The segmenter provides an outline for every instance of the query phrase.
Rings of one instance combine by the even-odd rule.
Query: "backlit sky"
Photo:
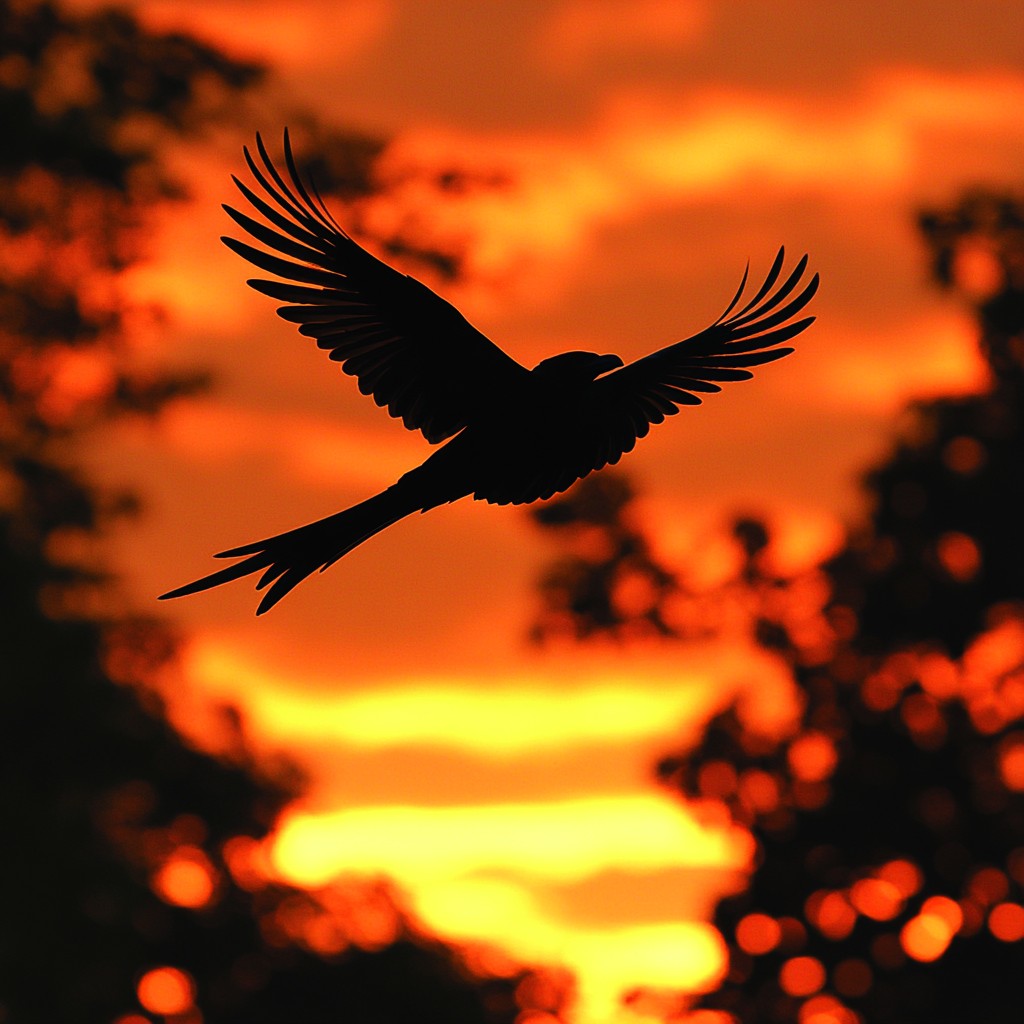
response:
[[[729,300],[747,259],[763,274],[780,243],[795,257],[807,250],[822,279],[814,327],[799,339],[798,353],[657,428],[627,460],[661,556],[695,574],[714,574],[721,546],[707,539],[736,510],[763,512],[779,527],[778,562],[792,568],[822,554],[859,510],[854,473],[882,451],[907,398],[975,388],[984,379],[964,312],[930,288],[911,214],[923,204],[949,202],[965,184],[1019,186],[1024,179],[1024,12],[1018,2],[857,3],[633,0],[264,2],[260,0],[140,0],[131,6],[153,25],[183,27],[275,65],[281,84],[276,101],[251,111],[251,129],[279,141],[281,93],[335,121],[393,138],[392,166],[457,164],[511,175],[507,190],[445,203],[409,190],[398,207],[440,238],[468,241],[470,278],[441,288],[479,328],[527,365],[567,348],[638,356],[706,326]],[[720,965],[714,933],[698,922],[747,851],[742,837],[707,832],[648,780],[655,756],[688,737],[729,693],[749,690],[761,717],[785,718],[778,668],[735,643],[700,649],[530,651],[523,642],[536,575],[553,550],[518,510],[465,502],[399,524],[306,584],[258,622],[248,583],[159,608],[189,635],[179,712],[199,730],[207,697],[239,702],[258,745],[298,756],[314,776],[309,798],[288,817],[275,847],[275,865],[290,878],[314,883],[344,870],[392,875],[421,919],[444,936],[492,941],[521,957],[564,963],[581,973],[580,1024],[612,1020],[617,992],[638,984],[708,985]],[[380,490],[424,457],[429,447],[356,393],[355,386],[243,284],[248,271],[216,239],[229,225],[218,204],[235,199],[228,175],[244,168],[235,138],[180,155],[196,196],[161,221],[151,261],[131,287],[164,303],[172,316],[151,357],[215,369],[217,390],[97,452],[97,462],[143,490],[150,512],[117,546],[132,598],[147,611],[154,595],[210,570],[210,553],[317,518]]]

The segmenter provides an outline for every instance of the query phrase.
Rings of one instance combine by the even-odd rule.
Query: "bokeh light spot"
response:
[[[770,773],[760,769],[750,769],[742,773],[739,782],[739,790],[741,799],[754,812],[762,814],[769,814],[777,809],[780,801],[780,789],[776,778]]]
[[[946,734],[945,720],[935,700],[925,693],[912,693],[903,700],[900,710],[901,715],[915,742],[926,749],[934,749],[942,744]]]
[[[976,902],[983,906],[988,906],[1004,900],[1009,890],[1009,883],[1005,874],[996,867],[984,867],[975,872],[968,883],[967,888],[968,895]]]
[[[153,876],[152,885],[154,890],[164,901],[173,905],[197,909],[210,903],[215,891],[215,872],[204,852],[196,847],[178,847]]]
[[[805,906],[806,916],[825,937],[834,941],[840,941],[848,936],[856,923],[856,912],[841,892],[820,890],[809,898]]]
[[[977,471],[985,460],[985,450],[979,441],[969,436],[959,436],[952,439],[945,447],[943,451],[943,459],[948,468],[954,472],[964,475],[969,475]]]
[[[142,1006],[150,1012],[167,1016],[183,1014],[193,1006],[195,992],[193,980],[186,972],[172,967],[164,966],[149,971],[138,981],[137,996]]]
[[[821,989],[825,982],[825,969],[817,958],[806,956],[801,956],[790,959],[783,964],[779,974],[779,985],[788,994],[794,996],[804,996],[812,994]]]
[[[991,245],[980,241],[969,241],[957,247],[952,264],[952,275],[958,287],[976,299],[983,299],[991,297],[1005,284],[1005,274],[998,256]],[[968,438],[957,438],[958,441],[972,440]]]
[[[868,676],[861,688],[861,699],[867,707],[876,712],[884,712],[894,707],[899,701],[902,691],[902,686],[887,672],[881,671]]]
[[[975,540],[966,534],[954,531],[950,531],[943,534],[938,540],[937,553],[940,563],[951,578],[960,583],[968,582],[976,576],[981,566],[981,552]]]
[[[232,878],[236,884],[244,890],[252,892],[264,887],[271,873],[271,869],[265,846],[250,836],[235,836],[225,842],[222,848],[222,855]]]
[[[984,911],[973,900],[965,899],[958,902],[962,916],[962,922],[958,932],[964,936],[970,936],[978,933],[984,925],[985,921]]]
[[[956,664],[948,657],[932,651],[920,658],[917,674],[922,687],[929,695],[939,700],[949,699],[956,695],[960,685],[959,672]]]
[[[852,1011],[833,996],[821,994],[808,999],[800,1008],[798,1015],[798,1024],[856,1024],[858,1018]]]
[[[905,900],[919,891],[923,883],[924,877],[920,867],[908,860],[899,859],[888,862],[880,867],[877,872],[878,878],[893,885]]]
[[[1006,902],[999,904],[992,908],[988,918],[989,929],[996,938],[1005,942],[1017,942],[1024,938],[1024,907],[1015,903]]]
[[[737,1019],[734,1015],[724,1011],[705,1009],[700,1009],[686,1016],[686,1024],[738,1024]]]
[[[820,732],[809,732],[795,739],[790,746],[787,755],[792,772],[798,778],[808,783],[820,782],[828,778],[834,771],[838,758],[834,744],[828,736]]]
[[[1024,791],[1024,733],[1016,732],[1004,737],[999,747],[999,770],[1005,784],[1009,789],[1016,791]]]
[[[903,902],[901,891],[891,882],[880,878],[866,878],[856,881],[850,891],[850,901],[856,909],[866,916],[879,921],[892,919],[900,912]]]
[[[782,936],[782,929],[775,919],[765,914],[759,913],[753,913],[745,916],[738,924],[736,930],[736,940],[741,949],[752,955],[759,955],[769,952],[779,944]]]
[[[900,932],[900,942],[907,955],[921,962],[931,962],[942,956],[948,946],[953,934],[946,920],[936,915],[922,913],[909,920]]]
[[[722,799],[730,796],[737,790],[737,774],[735,768],[726,761],[715,760],[704,764],[699,771],[698,784],[700,791],[705,797]]]
[[[945,923],[951,935],[959,931],[963,923],[963,913],[959,904],[955,901],[948,897],[939,895],[930,897],[924,901],[920,911],[922,915],[937,917]]]

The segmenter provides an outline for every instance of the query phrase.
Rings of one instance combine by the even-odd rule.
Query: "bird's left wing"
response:
[[[357,378],[359,389],[411,429],[420,430],[432,444],[454,435],[492,402],[528,381],[530,372],[474,328],[453,306],[418,281],[391,268],[358,245],[336,223],[313,186],[311,196],[297,171],[286,129],[284,139],[287,180],[273,164],[259,135],[256,146],[262,166],[245,150],[248,165],[266,199],[235,178],[239,190],[272,227],[230,207],[224,210],[255,239],[288,259],[226,236],[223,241],[234,251],[263,270],[285,280],[248,280],[254,289],[286,303],[277,314],[294,323],[349,374]]]

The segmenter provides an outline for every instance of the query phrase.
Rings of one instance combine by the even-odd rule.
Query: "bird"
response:
[[[159,596],[161,600],[191,595],[258,573],[258,615],[265,613],[314,571],[322,572],[369,538],[414,513],[421,513],[466,497],[499,505],[523,505],[553,497],[592,472],[616,463],[657,425],[730,382],[752,378],[751,368],[780,359],[795,350],[785,345],[811,325],[813,316],[796,319],[819,289],[818,273],[807,280],[807,254],[782,278],[786,250],[781,246],[763,282],[748,299],[749,260],[731,302],[714,323],[695,334],[627,364],[617,355],[572,350],[548,357],[529,370],[479,331],[452,305],[417,279],[391,267],[354,241],[331,214],[313,180],[303,182],[286,128],[283,136],[284,168],[273,162],[259,132],[255,137],[257,160],[246,145],[242,154],[260,193],[233,175],[234,184],[262,221],[225,204],[224,210],[261,248],[225,235],[222,240],[231,250],[274,279],[249,279],[249,287],[284,304],[276,311],[356,379],[359,391],[438,449],[380,493],[318,521],[216,554],[238,562]]]

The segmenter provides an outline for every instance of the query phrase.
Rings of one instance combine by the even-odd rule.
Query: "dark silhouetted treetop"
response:
[[[167,400],[195,386],[195,378],[140,371],[131,360],[137,316],[119,274],[139,261],[158,200],[182,196],[184,187],[168,170],[167,146],[194,143],[216,118],[232,124],[260,72],[184,35],[155,33],[127,13],[22,0],[0,2],[0,488],[0,1020],[36,1024],[77,1024],[148,1019],[237,1024],[436,1024],[509,1024],[531,1005],[514,997],[522,972],[486,978],[467,955],[419,932],[404,916],[397,893],[355,881],[316,892],[298,890],[261,869],[263,843],[300,787],[301,773],[281,759],[256,755],[233,708],[211,716],[199,750],[172,726],[158,691],[170,679],[177,688],[176,639],[160,621],[130,615],[102,556],[102,537],[117,515],[136,508],[135,496],[112,491],[94,478],[97,425],[155,413]],[[347,154],[345,132],[321,127],[317,135],[350,196],[370,192],[373,147],[357,136]],[[177,992],[177,1009],[151,997],[151,983]]]
[[[937,282],[966,304],[977,321],[979,349],[991,370],[989,386],[977,394],[949,396],[914,403],[905,415],[906,425],[889,458],[866,474],[865,483],[871,507],[869,518],[833,566],[838,602],[851,606],[862,621],[857,643],[876,651],[902,643],[935,642],[956,656],[984,626],[989,607],[998,602],[1024,600],[1024,383],[1024,203],[1020,199],[975,190],[950,207],[921,214],[920,223]]]
[[[657,776],[715,822],[724,811],[757,842],[749,885],[719,902],[713,921],[728,945],[728,971],[717,989],[701,997],[699,1006],[719,1012],[722,1024],[974,1024],[1017,1024],[1021,1018],[1019,973],[1024,945],[1024,338],[1024,207],[1019,199],[976,191],[919,219],[937,280],[975,310],[981,351],[992,371],[987,388],[912,404],[890,455],[865,476],[871,511],[837,556],[792,578],[772,570],[772,533],[756,519],[738,519],[731,530],[739,561],[732,576],[709,590],[688,592],[685,575],[671,596],[656,592],[653,607],[684,640],[694,635],[692,624],[710,623],[721,637],[737,632],[787,667],[796,720],[770,728],[740,699],[710,719],[699,742],[662,757]],[[542,584],[542,626],[582,636],[647,633],[650,606],[626,604],[616,594],[630,558],[611,538],[643,529],[624,514],[630,489],[619,485],[603,503],[584,492],[587,481],[536,517],[586,553],[554,565]],[[776,680],[754,678],[751,685],[763,690]]]
[[[818,289],[818,275],[805,282],[806,255],[781,282],[785,251],[780,249],[763,283],[746,302],[747,271],[730,304],[714,324],[692,336],[625,366],[619,356],[566,351],[527,370],[474,328],[455,308],[416,280],[389,267],[357,244],[334,220],[314,186],[308,189],[299,175],[286,130],[284,144],[287,181],[257,135],[258,163],[246,149],[245,158],[265,198],[235,179],[244,196],[271,226],[227,206],[229,216],[273,253],[227,237],[224,243],[257,267],[285,280],[250,280],[250,286],[287,304],[277,311],[328,352],[374,401],[435,444],[450,438],[448,444],[381,494],[328,518],[281,535],[220,553],[243,561],[162,596],[181,597],[259,572],[258,589],[269,588],[257,611],[263,613],[312,572],[326,568],[363,541],[406,516],[467,496],[501,505],[550,498],[593,471],[618,462],[654,425],[721,388],[722,382],[750,379],[750,368],[779,359],[793,350],[782,346],[812,324],[812,317],[795,320]]]
[[[610,471],[589,476],[564,494],[531,508],[531,518],[541,527],[556,533],[568,552],[545,568],[539,583],[540,605],[528,636],[535,644],[565,637],[580,640],[605,634],[623,640],[646,634],[675,638],[682,635],[667,606],[684,588],[676,574],[658,561],[631,507],[634,496],[632,483],[622,472]]]

